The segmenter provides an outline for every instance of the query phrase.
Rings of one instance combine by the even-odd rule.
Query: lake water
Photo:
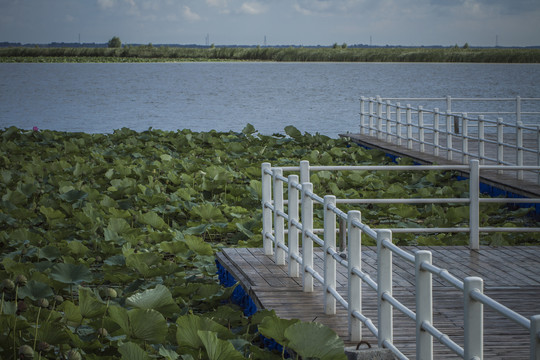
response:
[[[64,131],[81,131],[91,133],[109,133],[124,126],[141,132],[151,127],[165,130],[190,129],[195,131],[228,130],[240,131],[249,122],[260,132],[267,134],[282,132],[285,126],[293,124],[303,132],[320,133],[335,137],[340,133],[359,131],[359,96],[408,97],[442,97],[448,95],[456,97],[540,97],[540,64],[374,63],[251,63],[231,62],[221,63],[205,62],[201,63],[55,64],[0,64],[0,129],[13,125],[26,129],[34,127]]]

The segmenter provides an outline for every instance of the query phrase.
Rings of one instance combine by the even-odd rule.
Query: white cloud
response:
[[[184,7],[183,5],[183,9],[182,13],[184,18],[189,21],[197,21],[201,20],[201,16],[194,12],[193,12],[189,6],[185,5]]]
[[[250,15],[258,15],[263,13],[266,12],[266,8],[263,4],[256,2],[246,2],[241,5],[239,12]]]
[[[115,0],[97,0],[97,2],[100,8],[103,9],[107,9],[112,8],[115,4]]]
[[[71,23],[75,21],[75,17],[71,16],[73,15],[67,14],[66,13],[65,20],[65,21]]]
[[[209,6],[216,7],[227,7],[227,0],[206,0],[206,2]]]

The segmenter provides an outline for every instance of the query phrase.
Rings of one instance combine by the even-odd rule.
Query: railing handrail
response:
[[[363,222],[359,211],[351,210],[345,213],[338,208],[336,196],[330,195],[321,197],[315,193],[309,180],[311,171],[333,169],[337,170],[348,169],[352,167],[309,166],[309,162],[303,160],[299,167],[273,167],[268,163],[262,164],[263,246],[267,255],[273,255],[277,264],[284,265],[288,262],[290,276],[302,276],[303,290],[312,293],[314,280],[324,285],[325,314],[336,314],[336,301],[347,309],[351,341],[359,341],[362,337],[363,324],[378,338],[379,346],[389,348],[399,359],[407,359],[393,343],[392,308],[397,309],[416,322],[417,358],[433,359],[433,337],[462,358],[483,358],[483,307],[487,306],[503,315],[529,331],[531,359],[537,359],[540,352],[540,314],[528,319],[483,294],[483,279],[476,277],[468,277],[461,281],[446,270],[431,263],[431,252],[422,250],[413,254],[392,243],[392,229],[373,229]],[[433,325],[432,274],[464,293],[464,348],[458,345]],[[415,266],[416,300],[416,313],[392,296],[392,255],[396,255]],[[481,231],[475,213],[479,212],[478,206],[480,202],[478,182],[481,165],[473,159],[468,167],[471,175],[468,203],[471,209],[469,233]],[[362,233],[377,241],[377,280],[373,279],[361,269],[361,237]],[[371,320],[362,314],[361,301],[362,281],[378,294],[378,325],[374,325]],[[336,248],[336,216],[346,220],[348,241],[347,260],[341,258]],[[348,267],[348,295],[346,301],[336,290],[336,265]],[[324,211],[324,226],[322,239],[316,234],[321,232],[313,228],[313,202],[322,203]],[[319,274],[313,267],[313,242],[324,248],[324,275]],[[411,170],[420,170],[424,168],[445,170],[454,166],[406,166]],[[471,248],[478,248],[478,238],[471,237]],[[288,187],[288,200],[283,199],[283,188],[286,183]],[[284,169],[292,172],[299,171],[301,175],[291,174],[287,177],[283,176]],[[299,251],[300,234],[302,242],[302,255]],[[526,199],[537,204],[540,199]],[[301,207],[301,219],[299,219],[299,203]],[[353,167],[355,171],[366,167]],[[284,244],[286,232],[288,244]],[[288,230],[283,226],[286,219]],[[396,171],[401,166],[392,166]],[[498,168],[491,165],[484,168]],[[283,210],[286,202],[288,210]]]
[[[360,134],[375,137],[380,140],[397,143],[410,149],[418,148],[420,152],[432,151],[435,156],[446,156],[446,160],[453,160],[454,155],[461,156],[463,164],[467,164],[470,158],[479,159],[482,164],[493,163],[500,165],[540,165],[540,125],[525,125],[522,120],[522,115],[540,115],[539,111],[522,111],[522,103],[529,100],[540,101],[540,98],[504,98],[500,99],[488,98],[481,100],[490,101],[504,101],[513,100],[515,104],[515,111],[509,111],[504,114],[515,114],[515,122],[505,121],[500,117],[494,119],[483,116],[497,114],[501,116],[501,112],[456,112],[452,110],[451,100],[474,101],[482,98],[400,98],[384,98],[378,97],[360,97]],[[446,109],[435,108],[431,109],[419,105],[414,107],[409,104],[392,103],[391,100],[441,101],[446,100]],[[516,171],[516,178],[523,181],[526,169]],[[486,154],[486,146],[494,147],[493,155]],[[540,173],[537,173],[535,181],[540,185]],[[461,147],[454,146],[455,141],[461,142]],[[470,116],[474,113],[485,115]],[[509,143],[508,136],[514,139]],[[507,154],[511,152],[511,159]]]

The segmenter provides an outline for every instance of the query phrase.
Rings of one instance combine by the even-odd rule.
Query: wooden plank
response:
[[[419,151],[418,143],[412,149],[382,140],[375,137],[362,134],[352,134],[340,134],[341,137],[349,138],[352,141],[368,148],[378,149],[387,153],[400,157],[408,157],[421,164],[458,165],[462,165],[462,159],[454,151],[454,160],[447,160],[445,151],[441,151],[439,156],[434,156],[433,147],[427,145],[424,153]],[[507,171],[503,174],[499,174],[497,171],[482,171],[480,175],[483,183],[527,197],[536,198],[540,197],[540,186],[538,183],[538,173],[530,171],[524,171],[524,180],[518,180],[515,175],[515,171]],[[524,152],[524,165],[537,166],[537,155],[529,152]],[[528,138],[524,138],[524,146],[530,148],[537,148],[536,139]],[[493,147],[486,147],[486,156],[496,159],[496,149]],[[515,150],[513,153],[505,152],[504,159],[516,159]],[[453,143],[453,148],[457,149],[461,149],[461,140],[456,138]],[[470,153],[474,153],[477,148],[474,142],[470,142],[469,147]],[[515,144],[515,139],[507,138],[505,142]],[[441,146],[445,146],[446,139],[441,139]],[[426,134],[426,141],[429,141],[429,134]],[[494,164],[492,163],[486,162],[486,164]],[[468,176],[466,172],[463,175]]]
[[[433,254],[433,263],[448,270],[461,279],[470,275],[482,276],[486,282],[485,293],[493,299],[527,317],[540,313],[540,256],[540,247],[505,247],[499,248],[483,247],[478,251],[471,251],[464,247],[405,247],[407,251],[430,250]],[[239,280],[260,308],[274,309],[279,317],[321,322],[334,329],[350,346],[346,310],[338,303],[336,315],[324,315],[323,289],[319,284],[312,293],[302,292],[301,277],[287,281],[287,267],[274,265],[272,257],[265,256],[262,249],[224,249],[218,256],[219,261],[229,262],[225,267]],[[485,358],[528,358],[528,332],[489,308],[484,307],[484,320]],[[433,292],[434,312],[434,325],[463,347],[463,294],[453,287],[443,287],[444,282],[434,282]],[[399,265],[394,266],[393,296],[414,311],[415,306],[414,283],[414,267],[410,264],[404,264],[402,259],[394,259]],[[394,344],[411,359],[415,358],[414,322],[394,309]],[[362,289],[363,313],[377,326],[377,294],[364,283]],[[364,271],[376,280],[376,247],[363,247]],[[458,358],[454,353],[435,341],[434,346],[435,358]],[[314,257],[315,267],[322,270],[322,249],[316,249]],[[373,345],[378,344],[376,339],[364,326],[363,335]],[[337,290],[346,300],[347,296],[346,284],[339,284]],[[338,265],[339,276],[345,276],[347,270]]]

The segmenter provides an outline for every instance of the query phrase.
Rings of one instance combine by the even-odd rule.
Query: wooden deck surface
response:
[[[434,146],[425,145],[424,153],[420,151],[420,145],[414,141],[412,149],[408,149],[404,139],[400,146],[394,136],[388,141],[372,136],[348,133],[339,135],[348,138],[361,145],[370,148],[379,149],[387,153],[402,157],[408,157],[421,164],[458,165],[463,163],[463,155],[453,152],[452,160],[448,160],[446,150],[439,149],[439,156],[435,156]],[[507,171],[500,175],[497,171],[481,171],[481,181],[492,186],[531,198],[540,197],[539,173],[531,171],[524,171],[524,180],[517,180],[516,171]],[[538,154],[527,151],[523,151],[524,166],[539,166]],[[538,149],[538,139],[533,138],[531,134],[526,134],[523,139],[525,148]],[[485,157],[497,159],[497,145],[485,143]],[[503,160],[516,163],[517,151],[505,147]],[[478,154],[478,142],[474,140],[468,140],[469,154]],[[456,137],[452,142],[452,149],[462,149],[462,140]],[[433,144],[433,133],[426,133],[425,141]],[[446,140],[445,136],[440,136],[440,147],[446,147]],[[504,142],[515,144],[515,137],[508,136]],[[484,165],[497,165],[496,163],[486,160]],[[487,134],[486,139],[495,140],[493,135]]]
[[[527,318],[540,313],[540,247],[483,247],[478,251],[471,251],[466,247],[404,247],[406,251],[432,250],[433,264],[446,269],[460,280],[467,276],[478,276],[484,279],[485,294]],[[331,327],[349,344],[346,311],[338,302],[336,315],[324,315],[322,287],[315,281],[315,292],[309,293],[302,292],[302,278],[288,278],[287,267],[275,265],[273,257],[264,255],[263,249],[229,248],[218,254],[218,261],[238,280],[260,309],[274,309],[279,317],[321,322]],[[528,350],[529,333],[484,305],[484,359],[524,359],[529,357]],[[448,286],[433,275],[434,325],[463,347],[463,297],[460,291]],[[394,255],[393,294],[396,298],[414,311],[414,267]],[[415,325],[409,318],[394,309],[394,342],[403,353],[411,359],[415,359]],[[377,325],[377,309],[376,294],[365,284],[362,292],[363,313]],[[376,248],[363,247],[362,270],[376,280]],[[459,357],[434,340],[435,359],[450,359]],[[338,265],[338,291],[346,300],[347,294],[346,269]],[[316,270],[323,274],[322,252],[316,248],[314,262]],[[377,339],[364,326],[363,331],[364,339],[376,346]]]

